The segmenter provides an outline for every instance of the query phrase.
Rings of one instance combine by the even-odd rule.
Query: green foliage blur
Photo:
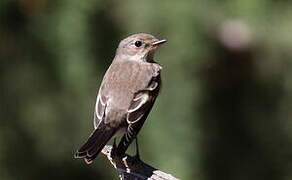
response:
[[[184,180],[288,180],[292,178],[292,2],[288,0],[224,0],[220,1],[202,0],[191,1],[183,0],[142,1],[130,0],[117,1],[87,0],[0,0],[0,7],[0,171],[0,180],[65,179],[74,179],[99,180],[118,179],[115,171],[105,157],[100,155],[93,164],[88,166],[81,160],[73,159],[73,154],[87,138],[93,127],[93,109],[98,88],[104,73],[114,57],[115,50],[120,40],[133,33],[144,32],[152,34],[159,38],[166,38],[169,42],[160,48],[156,55],[156,59],[163,67],[162,76],[163,88],[149,117],[139,135],[142,159],[153,166]],[[133,146],[129,153],[134,153]]]

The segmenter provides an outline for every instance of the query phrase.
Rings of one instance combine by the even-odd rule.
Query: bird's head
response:
[[[128,37],[122,40],[119,45],[116,53],[116,57],[115,59],[123,60],[140,61],[152,61],[156,49],[162,44],[166,42],[166,39],[160,40],[149,34],[141,33],[138,34],[135,34]]]

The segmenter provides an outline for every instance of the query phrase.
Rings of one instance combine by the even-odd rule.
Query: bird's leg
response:
[[[136,136],[135,140],[136,148],[136,153],[135,157],[136,159],[140,159],[140,156],[138,143],[138,139]]]
[[[114,149],[118,148],[117,147],[116,142],[116,137],[114,137],[113,148]]]
[[[116,155],[116,151],[117,147],[116,142],[116,138],[115,136],[114,140],[111,154],[114,155]]]

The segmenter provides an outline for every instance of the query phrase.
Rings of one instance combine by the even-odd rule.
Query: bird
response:
[[[164,39],[158,39],[152,35],[144,33],[139,33],[131,35],[120,42],[116,51],[115,57],[106,72],[101,83],[96,100],[93,122],[94,122],[94,129],[88,139],[74,155],[75,158],[83,158],[87,164],[91,164],[111,138],[119,136],[122,136],[117,148],[114,140],[114,150],[116,155],[123,156],[131,143],[135,139],[137,140],[137,136],[153,106],[156,99],[159,94],[161,83],[161,65],[154,61],[154,54],[158,47],[168,41]],[[136,140],[136,147],[138,145]]]

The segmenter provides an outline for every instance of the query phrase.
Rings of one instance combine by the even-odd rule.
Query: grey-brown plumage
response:
[[[121,140],[116,151],[119,155],[123,155],[141,128],[151,109],[159,92],[161,82],[160,75],[161,66],[153,61],[154,53],[158,46],[166,41],[157,39],[151,35],[142,33],[131,36],[125,39],[120,43],[113,61],[106,73],[101,84],[97,98],[94,115],[94,125],[95,129],[85,144],[76,152],[75,157],[78,158],[84,158],[87,163],[91,163],[106,144],[114,135],[120,134],[124,135]]]

